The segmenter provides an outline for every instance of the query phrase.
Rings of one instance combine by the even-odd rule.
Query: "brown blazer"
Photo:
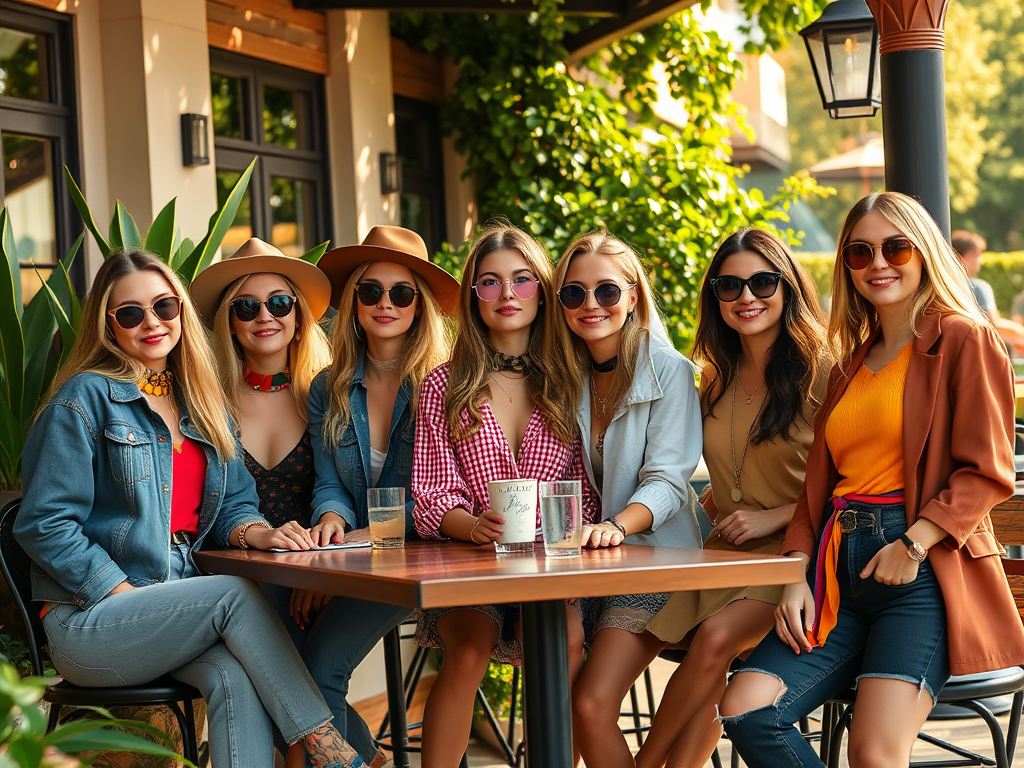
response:
[[[946,604],[951,674],[960,675],[1024,665],[1024,629],[1003,571],[989,513],[992,507],[1010,497],[1014,491],[1013,442],[1015,397],[1012,368],[995,330],[957,314],[921,317],[904,389],[904,486],[908,524],[923,516],[950,534],[928,552]],[[815,422],[815,438],[808,456],[806,480],[781,552],[802,552],[812,556],[822,529],[825,506],[840,479],[823,436],[827,420],[877,337],[877,331],[856,351],[844,374],[837,365],[831,373],[828,392]]]

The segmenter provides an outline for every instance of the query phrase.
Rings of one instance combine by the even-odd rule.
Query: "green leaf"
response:
[[[110,239],[112,246],[122,248],[127,252],[143,248],[143,240],[134,220],[120,201],[116,201],[110,229]]]
[[[85,225],[94,238],[104,258],[110,255],[112,249],[107,241],[100,232],[90,208],[66,164],[64,169],[70,195],[83,220]]]
[[[41,290],[45,293],[61,334],[62,350],[60,361],[60,367],[65,363],[77,336],[77,331],[73,325],[71,319],[62,306],[56,294],[50,287],[48,283],[43,283]],[[69,287],[71,286],[70,277],[62,265],[58,265]]]
[[[98,728],[53,739],[59,729],[50,734],[43,742],[46,746],[53,746],[66,753],[73,754],[96,751],[119,751],[150,755],[173,759],[183,763],[187,766],[194,766],[171,749],[153,742],[148,739],[125,732],[102,727],[104,721],[96,721]]]
[[[3,375],[0,379],[0,397],[6,398],[15,417],[20,421],[24,384],[25,351],[21,317],[22,313],[20,302],[20,268],[9,268],[17,262],[13,232],[8,211],[5,207],[0,214],[0,248],[9,267],[7,271],[0,274],[0,328],[4,329],[0,336],[0,369]]]
[[[316,265],[327,249],[330,241],[327,241],[309,250],[300,257],[301,259],[310,263]]]
[[[160,212],[154,220],[148,231],[145,241],[145,249],[151,253],[159,256],[166,262],[170,263],[171,257],[174,252],[174,244],[176,232],[175,221],[176,198],[173,198]]]
[[[178,270],[183,280],[188,284],[204,269],[212,262],[226,234],[233,222],[238,209],[247,191],[248,184],[257,161],[255,157],[242,174],[225,201],[224,206],[211,217],[207,235],[185,261],[181,265]]]

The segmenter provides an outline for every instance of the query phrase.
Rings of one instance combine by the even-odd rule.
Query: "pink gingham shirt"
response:
[[[441,520],[448,511],[461,506],[476,517],[490,507],[487,482],[500,479],[535,479],[541,482],[582,479],[584,522],[591,522],[600,503],[587,478],[583,465],[581,440],[578,436],[571,444],[565,444],[548,428],[546,416],[534,406],[516,462],[500,426],[487,403],[481,407],[482,423],[479,430],[469,438],[458,440],[452,438],[446,421],[445,401],[449,378],[449,364],[444,364],[430,373],[422,382],[419,398],[412,475],[412,492],[416,500],[414,519],[417,532],[422,538],[445,539],[440,530]],[[468,424],[468,413],[462,416]],[[538,531],[540,523],[538,506]]]

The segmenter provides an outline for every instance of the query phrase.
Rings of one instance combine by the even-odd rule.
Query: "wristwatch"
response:
[[[916,562],[920,562],[924,561],[927,555],[927,551],[922,544],[913,541],[904,533],[899,536],[900,540],[907,546],[907,553],[910,558]]]

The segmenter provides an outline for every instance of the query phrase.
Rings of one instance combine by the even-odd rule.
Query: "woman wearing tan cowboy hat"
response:
[[[331,284],[317,266],[284,255],[279,249],[253,237],[226,259],[201,272],[189,289],[206,324],[211,326],[221,383],[231,416],[240,429],[245,464],[255,481],[262,515],[276,527],[291,523],[288,528],[305,549],[315,545],[309,534],[314,469],[311,442],[307,429],[309,389],[315,375],[331,361],[328,340],[317,322],[329,305]],[[310,592],[263,584],[263,589],[271,599],[333,713],[335,726],[344,734],[346,726],[345,692],[350,666],[327,654],[317,654],[317,643],[308,641],[314,629],[327,639],[342,631],[348,619],[336,611],[311,619],[311,606],[321,607],[328,598]],[[352,745],[369,764],[381,765],[385,759],[368,737]],[[292,749],[286,765],[298,768],[306,763],[301,750]]]
[[[311,537],[320,544],[350,540],[368,540],[367,487],[406,487],[406,530],[412,530],[411,471],[418,387],[428,372],[448,358],[448,332],[443,317],[457,301],[459,283],[445,271],[429,262],[425,243],[416,233],[399,227],[381,226],[372,229],[361,244],[328,251],[318,264],[332,285],[331,304],[338,309],[332,336],[333,364],[314,379],[309,396],[309,425],[316,470]],[[315,680],[323,684],[319,668],[332,669],[331,691],[323,693],[330,704],[347,693],[350,673],[385,634],[411,614],[404,608],[345,597],[315,601],[321,613],[303,651]],[[360,753],[374,743],[367,727],[356,711],[349,709],[346,720],[336,716],[339,729]],[[331,633],[321,633],[318,624],[331,617]]]

